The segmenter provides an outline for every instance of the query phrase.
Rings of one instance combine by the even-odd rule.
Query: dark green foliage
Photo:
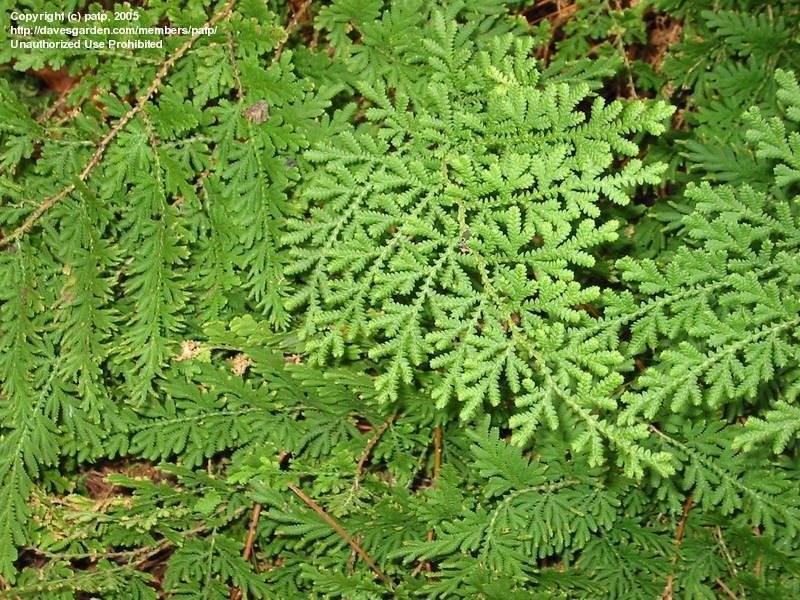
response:
[[[800,328],[800,130],[798,7],[792,2],[654,0],[579,2],[360,0],[317,2],[171,0],[134,6],[143,25],[216,26],[211,35],[165,37],[164,48],[99,52],[12,49],[4,12],[0,113],[0,598],[488,598],[792,598],[800,595],[798,467]],[[47,0],[20,0],[13,11],[53,12]],[[57,10],[99,13],[108,7],[76,0]],[[61,96],[46,87],[55,75],[68,90]]]
[[[800,9],[795,2],[774,1],[766,3],[758,1],[710,1],[676,2],[672,0],[661,0],[657,5],[675,12],[683,21],[683,39],[670,52],[664,66],[664,72],[675,92],[689,91],[687,119],[693,134],[682,141],[692,170],[702,173],[707,179],[725,182],[748,182],[753,185],[767,174],[754,163],[752,152],[745,142],[742,116],[751,106],[757,106],[771,115],[776,114],[776,81],[773,75],[778,68],[800,69],[800,48],[797,35],[800,30]]]

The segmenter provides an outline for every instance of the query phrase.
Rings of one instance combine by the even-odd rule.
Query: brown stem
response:
[[[737,596],[721,579],[717,578],[715,582],[726,595],[733,600],[739,600]]]
[[[354,539],[339,523],[311,498],[307,495],[297,486],[289,482],[287,486],[297,497],[313,510],[345,541],[364,561],[378,577],[383,582],[392,590],[394,589],[392,582],[383,572],[372,558]]]
[[[385,432],[394,421],[397,415],[395,412],[377,429],[372,437],[367,443],[358,461],[356,479],[354,483],[354,487],[357,487],[360,480],[363,475],[365,465],[371,455],[372,451]]]
[[[539,17],[531,21],[531,25],[535,25],[545,20],[551,21],[553,27],[557,27],[567,21],[572,14],[576,12],[578,8],[578,4],[572,4],[562,7],[560,6],[554,11],[541,17]]]
[[[433,433],[434,455],[434,462],[433,466],[431,486],[435,486],[441,470],[443,447],[443,435],[441,426],[436,426]]]
[[[252,555],[258,523],[262,509],[261,503],[256,503],[253,507],[250,520],[245,544],[243,552],[243,560],[248,561]],[[232,587],[229,598],[231,600],[241,600],[243,596],[242,588]],[[279,466],[282,465],[290,454],[284,451],[280,451],[278,457]]]
[[[688,520],[689,513],[694,504],[691,493],[686,499],[683,505],[683,509],[682,514],[677,526],[676,530],[674,543],[675,547],[675,552],[671,562],[673,567],[672,572],[668,575],[662,595],[661,600],[673,600],[674,582],[675,577],[674,568],[678,560],[681,546],[684,538],[686,525]]]
[[[263,505],[256,503],[253,508],[247,536],[242,558],[246,561],[249,560],[252,554],[253,547],[258,523]]]
[[[258,523],[263,505],[256,503],[253,508],[250,521],[245,545],[242,556],[245,561],[249,560],[252,554]],[[236,587],[231,590],[230,596],[230,600],[241,600],[243,593],[241,588]]]
[[[61,93],[58,99],[43,113],[36,119],[36,123],[42,124],[50,118],[63,107],[66,103],[68,96],[69,89],[66,91]]]
[[[443,434],[441,426],[435,426],[433,432],[433,455],[434,461],[430,486],[434,487],[438,479],[441,470],[443,447]],[[421,570],[431,571],[431,564],[427,561],[420,561],[411,574],[412,577],[418,575]],[[426,538],[429,542],[435,540],[435,533],[432,529],[427,532]]]
[[[284,36],[277,46],[275,53],[275,61],[280,57],[284,47],[293,31],[297,26],[300,20],[311,4],[312,0],[305,0],[296,12],[292,16],[286,28]]]

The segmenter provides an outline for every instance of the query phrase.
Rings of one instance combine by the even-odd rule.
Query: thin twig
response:
[[[738,596],[720,579],[718,577],[715,582],[726,594],[732,600],[739,600]]]
[[[356,478],[354,483],[354,487],[357,487],[364,472],[365,466],[371,455],[372,451],[386,431],[394,421],[398,413],[394,413],[385,421],[381,424],[367,443],[357,463],[357,469]]]
[[[227,32],[226,40],[226,44],[228,52],[228,56],[235,84],[236,90],[237,100],[241,102],[243,99],[244,94],[238,64],[236,60],[234,47],[233,38],[230,32]]]
[[[163,557],[158,556],[160,553],[171,548],[174,544],[168,540],[162,540],[162,542],[141,558],[140,558],[136,564],[137,569],[141,571],[146,571],[152,567],[163,561]]]
[[[429,572],[430,568],[430,563],[424,560],[420,560],[413,570],[411,572],[410,577],[413,578],[419,575],[420,572],[424,569]],[[426,540],[431,541],[430,535],[426,535]],[[428,534],[432,533],[429,530]]]
[[[288,482],[287,487],[302,501],[313,510],[345,541],[364,561],[378,577],[383,582],[392,590],[394,589],[392,582],[383,572],[372,558],[354,539],[339,523],[311,498],[307,495],[297,486]]]
[[[685,534],[685,529],[688,519],[689,513],[694,504],[692,496],[690,494],[684,502],[682,515],[676,531],[675,543],[678,550],[682,544]]]
[[[441,426],[436,426],[433,433],[434,455],[434,461],[432,475],[431,486],[435,486],[438,479],[442,464],[443,442],[442,430]]]
[[[116,122],[109,132],[103,137],[92,156],[78,175],[78,179],[83,183],[101,160],[108,147],[126,125],[141,111],[152,96],[156,94],[166,76],[178,60],[183,57],[193,45],[203,34],[197,33],[191,37],[182,45],[168,59],[163,62],[154,79],[132,108]],[[24,222],[7,237],[0,239],[0,249],[18,240],[51,208],[71,193],[76,187],[76,183],[71,183],[55,194],[42,201],[32,213],[26,218]],[[221,10],[209,19],[203,27],[212,27],[220,21],[230,15],[236,0],[228,0]]]
[[[251,514],[246,541],[242,556],[244,561],[248,561],[252,554],[258,524],[262,508],[261,503],[255,503]],[[243,595],[241,588],[236,587],[231,592],[230,596],[231,600],[240,600]]]
[[[689,513],[694,504],[691,493],[686,499],[683,505],[683,509],[682,514],[677,526],[674,541],[675,551],[671,563],[673,567],[672,571],[668,576],[661,598],[661,600],[673,600],[673,595],[675,574],[674,573],[674,568],[677,563],[685,534],[685,530],[688,519]]]
[[[736,568],[735,562],[726,545],[721,528],[718,525],[713,532],[718,542],[719,547],[730,573],[734,577],[738,576],[738,571]]]
[[[553,27],[557,27],[566,22],[578,9],[578,4],[570,4],[563,7],[559,5],[556,10],[543,16],[537,18],[531,21],[531,25],[535,25],[545,20],[551,21]]]
[[[252,554],[256,532],[262,508],[261,503],[256,503],[253,508],[246,541],[243,553],[243,560],[248,561]]]
[[[437,483],[442,464],[443,442],[443,435],[441,426],[435,426],[433,432],[433,454],[434,462],[431,477],[430,487],[434,487]],[[430,572],[431,568],[430,562],[426,561],[420,561],[410,575],[414,577],[424,569]],[[435,531],[432,529],[427,531],[426,538],[429,542],[435,540]]]
[[[280,57],[285,46],[289,38],[297,26],[300,20],[311,4],[312,0],[305,0],[298,10],[293,14],[285,30],[284,36],[276,47],[274,60],[277,61]]]
[[[50,118],[63,107],[66,103],[68,98],[69,89],[61,94],[57,100],[44,112],[36,119],[36,123],[42,124]]]

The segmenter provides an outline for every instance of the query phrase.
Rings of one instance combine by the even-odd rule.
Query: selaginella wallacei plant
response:
[[[652,3],[632,9],[578,2],[574,14],[592,14],[596,27],[568,24],[568,39],[552,43],[547,23],[527,24],[528,2],[336,0],[332,2],[170,1],[133,7],[142,25],[216,26],[213,35],[166,38],[164,48],[96,53],[0,48],[5,68],[0,93],[0,598],[613,598],[795,597],[800,594],[798,468],[798,208],[800,89],[793,73],[781,70],[741,120],[749,131],[734,151],[748,154],[757,177],[691,179],[671,194],[680,225],[670,224],[660,254],[636,240],[667,164],[680,162],[665,133],[674,109],[662,101],[614,97],[618,73],[638,84],[623,45],[644,35],[618,30]],[[68,89],[61,98],[41,91],[40,79],[56,75]],[[576,56],[603,36],[610,38],[597,60]],[[52,6],[33,0],[18,10],[46,13]],[[69,9],[97,13],[106,9],[76,0]],[[675,61],[693,48],[688,40],[675,48]]]
[[[399,385],[419,385],[414,371],[434,370],[438,376],[430,395],[441,409],[452,401],[462,403],[461,416],[467,419],[484,405],[500,406],[505,390],[520,404],[536,404],[525,423],[529,437],[536,421],[558,422],[553,404],[560,396],[588,426],[586,441],[598,463],[602,436],[631,453],[631,470],[639,470],[639,458],[657,465],[659,457],[639,455],[629,439],[647,432],[621,431],[592,415],[593,399],[576,397],[563,377],[568,366],[547,364],[554,338],[565,337],[565,329],[587,323],[592,317],[578,307],[598,300],[599,288],[576,281],[575,269],[594,267],[593,247],[617,237],[618,222],[602,220],[600,202],[628,203],[628,191],[642,182],[656,183],[662,164],[645,167],[634,157],[618,170],[611,170],[616,155],[630,159],[639,149],[629,138],[640,132],[659,134],[672,109],[662,104],[606,102],[594,97],[585,113],[576,107],[591,96],[588,86],[543,82],[529,59],[530,44],[510,36],[498,37],[485,52],[457,44],[457,27],[442,22],[426,45],[430,60],[429,87],[416,99],[399,94],[391,101],[382,87],[365,85],[361,93],[374,103],[361,130],[343,132],[308,155],[318,174],[304,189],[311,219],[292,219],[284,241],[293,260],[286,271],[301,280],[288,306],[305,309],[301,333],[315,362],[345,355],[347,344],[369,343],[368,356],[382,365],[375,384],[387,400],[397,399]],[[608,371],[589,347],[571,358],[572,370]],[[612,388],[620,384],[615,375],[600,384]]]

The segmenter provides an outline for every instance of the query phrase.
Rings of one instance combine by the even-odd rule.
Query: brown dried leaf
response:
[[[192,359],[199,355],[202,350],[202,347],[200,343],[194,340],[184,340],[181,344],[181,353],[173,359],[176,361],[184,361]]]
[[[255,103],[243,111],[243,116],[249,121],[254,124],[258,124],[262,123],[268,119],[269,115],[268,105],[266,101],[260,100]]]
[[[249,367],[253,364],[251,359],[243,353],[239,353],[230,360],[232,372],[238,376],[243,376],[246,372]]]

